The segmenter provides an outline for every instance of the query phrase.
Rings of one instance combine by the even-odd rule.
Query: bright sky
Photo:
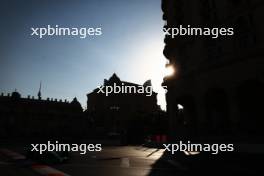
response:
[[[86,94],[90,92],[98,86],[102,84],[104,79],[108,79],[114,72],[119,76],[121,80],[142,84],[147,80],[151,78],[154,89],[159,93],[158,98],[158,102],[164,110],[165,104],[164,91],[161,86],[165,71],[165,66],[166,60],[162,53],[164,45],[163,41],[164,37],[162,32],[163,24],[161,6],[161,0],[82,0],[71,1],[63,0],[47,0],[43,1],[39,0],[6,0],[6,2],[1,1],[0,10],[0,20],[1,24],[0,33],[0,92],[9,93],[16,89],[25,97],[29,95],[37,97],[40,81],[42,81],[42,95],[45,99],[48,97],[60,99],[67,99],[70,101],[76,96],[85,109],[87,99]],[[89,37],[82,39],[75,37],[51,37],[40,39],[30,36],[31,32],[30,27],[42,27],[49,25],[58,25],[64,27],[101,27],[103,35],[95,37]]]

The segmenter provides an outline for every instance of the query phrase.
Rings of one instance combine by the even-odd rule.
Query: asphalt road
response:
[[[38,174],[32,170],[24,167],[19,167],[15,164],[8,158],[4,156],[0,152],[0,175],[3,176],[18,176],[16,175],[23,176],[38,176]]]
[[[65,176],[149,176],[154,176],[158,175],[163,176],[171,176],[176,174],[178,175],[182,175],[180,170],[163,159],[160,159],[163,154],[164,150],[153,148],[149,148],[138,146],[126,146],[122,147],[103,147],[103,150],[99,152],[89,152],[84,155],[79,154],[81,153],[74,152],[70,154],[70,160],[66,163],[53,165],[49,165],[44,167],[41,165],[34,167],[25,167],[20,165],[9,159],[5,156],[0,154],[0,175],[7,176],[31,176],[48,175],[46,171],[51,172],[55,172],[60,173],[54,175]]]
[[[168,176],[175,175],[175,172],[179,172],[176,168],[164,160],[159,160],[163,153],[163,151],[155,148],[149,148],[134,146],[127,146],[125,147],[104,147],[101,152],[92,152],[85,155],[81,155],[78,153],[72,153],[69,163],[64,164],[55,166],[55,168],[68,174],[74,176],[128,176],[140,176],[155,175]]]
[[[181,160],[181,155],[174,155],[172,162],[168,161],[172,158],[168,154],[164,156],[164,149],[150,148],[138,146],[110,147],[103,147],[103,150],[99,152],[89,152],[83,155],[77,152],[70,153],[70,159],[67,163],[51,165],[52,164],[43,164],[23,158],[23,147],[16,145],[14,146],[6,145],[4,150],[0,148],[0,176],[38,176],[42,175],[47,176],[152,176],[199,175],[236,175],[259,175],[258,173],[262,171],[263,155],[259,154],[254,155],[239,153],[224,153],[217,155],[203,155],[188,159],[184,155],[185,160]]]

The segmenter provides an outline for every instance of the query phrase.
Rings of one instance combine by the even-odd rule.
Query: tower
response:
[[[40,81],[40,85],[38,93],[38,99],[41,100],[41,89],[42,83]]]

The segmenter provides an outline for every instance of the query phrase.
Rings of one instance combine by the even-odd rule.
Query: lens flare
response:
[[[165,76],[172,76],[175,72],[175,70],[173,66],[172,65],[168,65],[170,66],[167,66],[165,72]]]

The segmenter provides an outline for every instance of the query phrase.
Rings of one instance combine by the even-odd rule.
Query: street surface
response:
[[[178,175],[182,175],[180,169],[172,165],[165,159],[160,159],[163,154],[164,150],[160,149],[143,147],[139,146],[126,146],[122,147],[103,147],[103,150],[100,152],[90,152],[82,155],[77,152],[70,153],[70,160],[66,163],[53,165],[49,165],[49,169],[54,170],[61,173],[57,175],[84,176],[127,176],[150,176],[154,175],[169,176],[175,175],[176,172]],[[46,175],[41,172],[37,172],[30,167],[21,167],[21,165],[16,164],[9,159],[2,155],[0,155],[0,172],[5,174],[0,174],[4,176],[13,176],[18,175],[23,176]],[[44,170],[49,170],[45,168]]]
[[[175,172],[177,172],[177,169],[164,160],[160,161],[159,160],[163,153],[163,151],[155,148],[148,148],[136,146],[129,146],[125,147],[104,147],[101,152],[92,152],[85,155],[81,155],[78,153],[73,153],[71,159],[68,163],[56,166],[55,167],[60,170],[70,175],[82,176],[86,175],[93,176],[121,176],[125,175],[138,176],[157,175],[168,176],[175,175]]]

